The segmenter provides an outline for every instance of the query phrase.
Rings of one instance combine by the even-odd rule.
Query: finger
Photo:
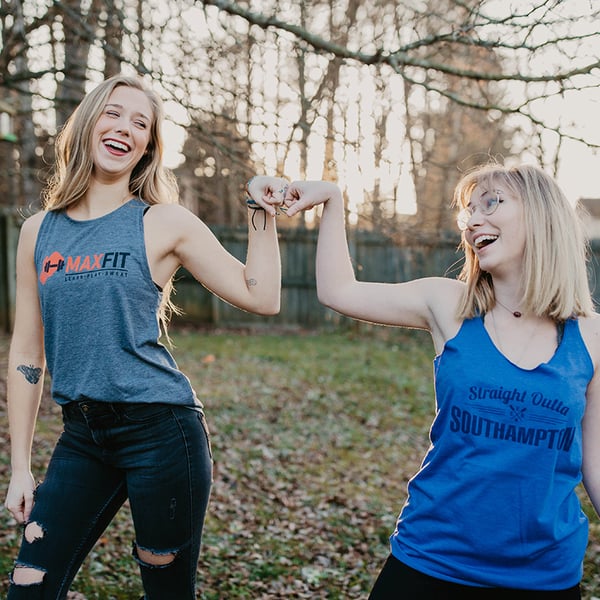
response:
[[[302,190],[302,186],[301,188],[303,182],[299,181],[294,181],[287,186],[286,197],[289,199],[293,198],[297,199],[301,196]]]
[[[269,186],[265,189],[265,195],[269,196],[269,200],[271,204],[283,205],[286,198],[288,187],[288,182],[284,180],[278,180],[275,185]]]
[[[267,195],[263,195],[257,203],[261,205],[267,213],[272,216],[276,216],[277,210],[270,201],[271,197]]]
[[[13,508],[8,506],[6,506],[7,509],[14,518],[20,524],[24,522],[24,513],[22,509],[22,507]]]
[[[284,201],[285,211],[288,216],[292,216],[298,212],[298,207],[297,207],[300,197],[298,191],[290,186],[286,192],[286,197]]]
[[[249,193],[248,195],[247,204],[249,208],[255,209],[262,209],[273,216],[276,212],[276,209],[273,208],[269,202],[269,197],[264,195],[256,197]]]
[[[298,213],[308,209],[312,208],[311,203],[304,200],[297,200],[290,203],[287,210],[287,216],[291,217]]]
[[[287,186],[282,186],[282,187],[274,191],[272,195],[273,197],[278,203],[283,204],[285,200],[287,192]]]
[[[26,497],[25,499],[23,513],[23,521],[26,522],[29,520],[33,507],[34,502],[33,501],[33,497]]]

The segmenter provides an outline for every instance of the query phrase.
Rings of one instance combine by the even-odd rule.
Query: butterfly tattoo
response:
[[[28,382],[32,384],[37,384],[40,378],[42,372],[42,368],[35,367],[32,365],[26,366],[28,365],[17,365],[17,371],[22,372]]]

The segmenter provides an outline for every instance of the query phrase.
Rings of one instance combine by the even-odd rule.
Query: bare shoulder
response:
[[[590,317],[581,317],[579,320],[580,331],[596,368],[600,365],[600,314],[594,312]]]
[[[172,246],[179,244],[183,240],[192,237],[199,237],[204,229],[207,229],[203,222],[187,208],[178,204],[155,204],[148,209],[144,217],[145,228],[147,236],[147,242],[153,243],[158,242],[161,246],[165,244]]]
[[[452,303],[458,303],[464,292],[465,286],[464,282],[454,279],[446,277],[430,277],[420,280],[427,284],[434,293],[448,295],[438,299],[445,304]]]
[[[41,224],[48,211],[40,211],[28,217],[27,217],[23,223],[22,228],[28,231],[34,230],[37,231]]]
[[[20,230],[20,241],[22,244],[26,244],[32,247],[35,244],[40,227],[43,220],[47,213],[47,211],[40,211],[27,218],[23,223]]]
[[[459,303],[464,293],[465,287],[464,282],[449,278],[443,277],[432,277],[420,280],[426,288],[427,303],[432,314],[438,319],[453,321],[456,314]]]
[[[588,337],[592,343],[600,343],[600,313],[595,312],[588,317],[580,317],[579,320],[580,329],[584,338],[588,341]]]
[[[189,209],[179,204],[170,203],[168,204],[152,204],[146,213],[146,221],[157,221],[166,224],[172,224],[183,223],[197,218]]]

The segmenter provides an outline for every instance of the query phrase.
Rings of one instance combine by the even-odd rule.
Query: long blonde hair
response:
[[[465,174],[455,188],[453,204],[461,209],[466,206],[475,187],[491,190],[500,185],[522,201],[527,240],[524,255],[522,308],[527,312],[560,321],[579,316],[589,316],[594,310],[589,285],[587,269],[588,245],[583,229],[579,212],[567,199],[555,181],[541,169],[531,165],[523,165],[507,168],[494,162],[479,166]],[[478,259],[473,249],[466,241],[463,232],[461,246],[465,255],[465,263],[458,278],[466,283],[465,291],[458,309],[458,317],[462,319],[485,313],[492,309],[496,303],[492,277],[480,268]]]
[[[89,188],[94,166],[92,155],[92,134],[97,121],[102,113],[111,94],[117,87],[126,86],[142,91],[148,99],[152,108],[152,121],[150,127],[150,137],[146,152],[133,169],[129,182],[129,192],[150,205],[162,203],[178,203],[178,187],[174,175],[163,166],[163,143],[161,130],[164,117],[162,102],[158,95],[144,84],[141,79],[122,75],[116,75],[102,82],[86,95],[67,121],[57,136],[55,147],[55,159],[54,168],[43,195],[43,207],[47,210],[59,211],[75,205],[83,199]],[[168,339],[167,328],[171,314],[180,312],[172,302],[173,283],[172,279],[164,286],[159,313],[159,319],[163,331]]]

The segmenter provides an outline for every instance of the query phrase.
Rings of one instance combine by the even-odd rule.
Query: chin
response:
[[[478,259],[479,268],[484,272],[491,274],[493,274],[494,269],[498,266],[490,260],[484,257],[483,260],[479,258]]]

